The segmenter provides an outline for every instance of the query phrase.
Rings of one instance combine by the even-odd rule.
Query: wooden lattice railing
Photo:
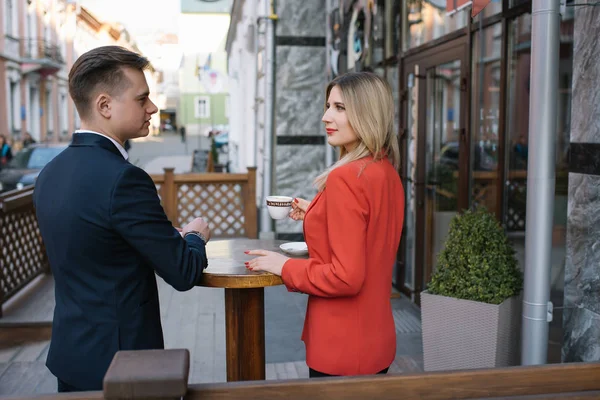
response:
[[[221,238],[236,237],[257,238],[256,177],[256,167],[249,167],[247,174],[204,173],[175,175],[172,168],[166,168],[164,175],[151,175],[156,185],[166,214],[175,226],[183,226],[197,217],[202,217],[209,223],[212,236]]]
[[[255,200],[256,186],[256,168],[249,168],[247,174],[227,174],[215,173],[175,175],[172,169],[165,169],[165,175],[152,175],[162,201],[165,212],[175,226],[183,226],[194,218],[201,216],[209,222],[213,237],[257,237],[257,212]],[[33,185],[18,191],[13,191],[0,195],[0,317],[2,316],[1,306],[21,289],[39,275],[50,271],[45,249],[39,229],[33,205]]]
[[[0,318],[2,315],[1,306],[21,289],[39,275],[50,270],[44,246],[33,207],[33,186],[17,191],[13,191],[0,195]]]

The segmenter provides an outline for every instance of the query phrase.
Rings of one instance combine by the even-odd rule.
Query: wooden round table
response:
[[[236,239],[211,241],[207,244],[208,268],[204,271],[203,280],[200,286],[225,288],[226,343],[227,375],[227,381],[265,380],[266,376],[265,367],[265,324],[264,301],[264,287],[283,284],[281,277],[263,272],[253,272],[246,269],[244,262],[257,256],[245,255],[244,251],[256,249],[270,250],[280,252],[279,246],[284,241],[249,239],[242,238]]]

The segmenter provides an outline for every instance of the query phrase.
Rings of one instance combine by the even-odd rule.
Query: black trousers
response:
[[[332,377],[336,376],[338,375],[331,375],[320,372],[315,370],[311,368],[309,368],[309,377],[312,378]],[[383,370],[378,372],[377,374],[387,374],[389,367]]]
[[[77,392],[84,391],[70,385],[58,378],[57,379],[58,386],[57,384],[58,391],[60,393],[73,392]]]

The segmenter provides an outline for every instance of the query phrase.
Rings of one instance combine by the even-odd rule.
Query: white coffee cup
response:
[[[286,218],[291,210],[291,204],[294,198],[286,196],[267,196],[266,200],[268,211],[271,217],[276,220]]]

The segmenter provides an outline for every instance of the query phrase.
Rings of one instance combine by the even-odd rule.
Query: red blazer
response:
[[[304,233],[309,251],[309,259],[290,259],[283,265],[282,278],[288,290],[302,292],[309,295],[302,339],[306,344],[307,363],[310,368],[327,374],[338,375],[374,374],[390,366],[395,357],[396,335],[390,300],[393,268],[402,230],[404,214],[404,192],[398,173],[387,159],[376,162],[368,157],[335,169],[329,175],[325,189],[314,198],[304,217]]]

